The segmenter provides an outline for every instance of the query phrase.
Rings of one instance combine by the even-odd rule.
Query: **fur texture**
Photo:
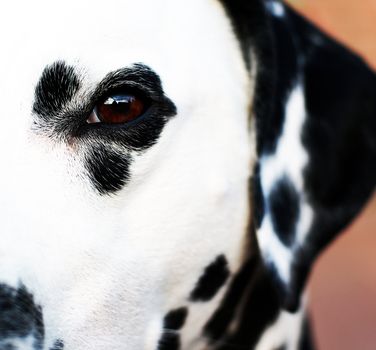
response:
[[[109,3],[67,0],[57,6],[43,0],[22,3],[0,4],[2,43],[0,91],[3,103],[3,122],[0,131],[0,149],[4,166],[0,174],[0,350],[183,350],[248,348],[262,350],[283,349],[305,349],[308,343],[307,326],[301,295],[309,269],[318,253],[359,211],[375,187],[375,77],[361,61],[278,1],[214,0],[114,0]],[[140,94],[147,103],[147,111],[127,124],[87,123],[98,103],[115,93]]]

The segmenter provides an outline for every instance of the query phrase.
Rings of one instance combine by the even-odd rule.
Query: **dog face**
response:
[[[374,187],[374,151],[368,141],[375,129],[371,109],[359,109],[368,94],[348,98],[363,117],[355,123],[348,106],[337,106],[348,92],[330,95],[342,68],[356,75],[373,76],[355,57],[342,59],[340,72],[331,71],[330,61],[348,55],[278,2],[217,1],[144,0],[135,2],[115,1],[105,8],[102,4],[67,1],[58,9],[44,2],[25,4],[21,14],[17,5],[7,5],[1,31],[4,37],[0,87],[5,109],[0,141],[5,167],[1,174],[0,302],[9,307],[6,316],[0,316],[0,345],[18,349],[178,349],[201,349],[211,342],[238,344],[249,330],[241,325],[252,324],[252,334],[244,344],[253,348],[269,324],[286,323],[300,329],[301,314],[290,317],[281,309],[297,309],[303,284],[312,261],[334,234],[356,214]],[[256,309],[264,316],[250,323],[240,310]],[[324,71],[328,91],[319,88],[315,78]],[[321,162],[332,165],[329,175],[320,167]],[[363,154],[358,162],[343,155]],[[344,165],[358,168],[343,175]],[[273,346],[283,346],[286,339],[283,335]],[[363,139],[360,130],[370,131]],[[316,71],[318,61],[324,69]],[[235,342],[230,336],[240,334]]]

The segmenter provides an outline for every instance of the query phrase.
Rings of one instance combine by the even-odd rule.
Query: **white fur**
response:
[[[301,310],[295,313],[289,313],[285,311],[281,311],[277,319],[273,324],[269,326],[262,336],[255,348],[255,350],[267,350],[276,349],[285,346],[287,350],[294,350],[298,349],[304,315],[303,308]]]
[[[283,244],[276,235],[271,221],[270,215],[267,215],[263,221],[262,225],[258,233],[258,238],[261,250],[264,257],[268,264],[270,264],[275,267],[277,267],[278,274],[281,279],[287,284],[290,279],[291,272],[290,269],[293,260],[293,256],[292,251]]]
[[[220,254],[225,253],[231,272],[239,267],[248,220],[248,180],[252,167],[253,141],[248,133],[249,98],[252,89],[237,42],[222,8],[216,0],[199,1],[151,0],[101,2],[68,0],[58,4],[40,0],[31,2],[8,2],[1,5],[2,54],[0,60],[0,95],[2,99],[2,126],[0,130],[1,161],[8,166],[0,173],[1,207],[0,281],[16,287],[21,280],[34,295],[37,303],[42,304],[46,331],[46,350],[58,337],[64,340],[66,350],[155,349],[161,332],[163,315],[172,308],[184,306],[191,290],[205,267]],[[177,105],[178,113],[166,126],[157,144],[146,152],[136,156],[131,168],[131,181],[118,196],[100,197],[93,191],[84,173],[81,156],[72,148],[30,131],[34,89],[44,67],[59,59],[73,65],[83,78],[82,95],[90,90],[109,72],[139,62],[148,65],[160,75],[166,95]],[[192,306],[182,338],[185,344],[192,342],[219,300],[222,291],[211,304]]]

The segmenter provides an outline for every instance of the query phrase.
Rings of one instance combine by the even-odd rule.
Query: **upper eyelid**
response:
[[[136,94],[141,94],[143,98],[149,99],[153,99],[150,93],[141,86],[129,81],[124,82],[120,82],[117,84],[111,84],[107,86],[97,85],[99,86],[95,89],[90,98],[91,104],[93,106],[99,102],[115,94],[121,93]]]
[[[159,100],[164,97],[163,91],[159,77],[148,67],[140,64],[135,64],[134,66],[117,70],[106,75],[102,81],[98,84],[93,93],[91,99],[93,102],[101,99],[118,90],[128,90],[144,95],[144,97],[154,100]]]

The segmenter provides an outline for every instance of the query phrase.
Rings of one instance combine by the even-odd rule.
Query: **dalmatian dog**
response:
[[[0,350],[140,350],[311,349],[304,286],[313,262],[323,248],[354,219],[374,191],[376,175],[376,77],[360,59],[277,0],[112,0],[108,2],[67,0],[57,3],[40,0],[2,3],[0,85],[2,108],[0,194]]]

